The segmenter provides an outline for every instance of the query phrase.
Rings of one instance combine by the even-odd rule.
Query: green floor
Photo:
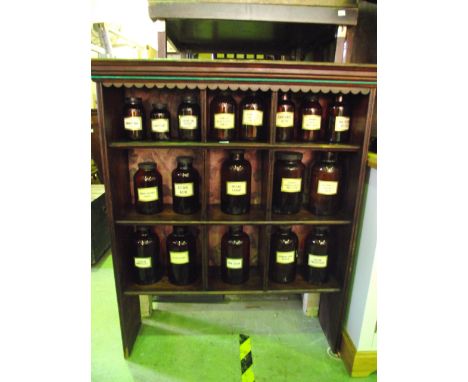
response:
[[[303,316],[300,297],[290,296],[265,299],[257,297],[241,298],[232,297],[229,301],[214,304],[158,303],[158,308],[150,319],[145,319],[129,360],[123,358],[113,277],[111,256],[106,256],[100,263],[92,268],[92,381],[110,381],[115,382],[126,381],[150,382],[154,381],[191,382],[241,382],[238,339],[239,333],[248,334],[251,338],[255,380],[273,382],[291,381],[331,382],[354,381],[365,382],[378,380],[376,375],[358,379],[349,377],[341,360],[327,353],[328,346],[317,320]]]

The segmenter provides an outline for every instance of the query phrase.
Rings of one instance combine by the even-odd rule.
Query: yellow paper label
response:
[[[226,258],[226,265],[228,269],[242,269],[243,258]]]
[[[317,115],[304,115],[302,121],[302,129],[305,130],[320,130],[321,126],[321,116]]]
[[[138,201],[141,202],[150,202],[158,200],[158,189],[155,185],[154,187],[138,188]]]
[[[236,182],[232,182],[228,181],[226,185],[226,191],[227,195],[237,196],[246,195],[247,191],[246,190],[247,186],[247,182],[246,181]]]
[[[152,258],[150,257],[145,258],[135,257],[134,260],[135,267],[139,268],[143,268],[143,269],[152,267]]]
[[[292,112],[278,112],[276,115],[276,126],[279,127],[283,128],[294,127],[294,113]]]
[[[142,117],[140,116],[132,117],[125,117],[124,120],[124,128],[127,130],[135,131],[142,130]]]
[[[189,115],[187,116],[179,116],[179,128],[182,129],[189,130],[193,130],[197,129],[198,125],[198,117]]]
[[[326,195],[333,195],[337,194],[338,186],[338,182],[336,181],[325,181],[319,180],[318,183],[317,193],[319,194]]]
[[[173,264],[179,265],[184,264],[188,264],[189,262],[189,253],[188,251],[176,252],[170,251],[170,262]]]
[[[214,128],[219,129],[233,129],[235,126],[234,120],[235,122],[234,114],[232,113],[218,113],[214,115]]]
[[[152,119],[151,122],[151,128],[153,132],[159,132],[161,133],[170,131],[169,130],[169,120],[165,118],[161,118],[163,119]]]
[[[319,268],[326,268],[327,264],[328,256],[326,255],[317,255],[309,254],[308,257],[308,264],[310,267]]]
[[[280,251],[276,252],[276,262],[280,264],[289,264],[294,262],[295,256],[295,251],[279,252]]]
[[[194,184],[192,183],[174,183],[174,190],[175,196],[180,197],[189,197],[194,195]]]
[[[335,118],[335,126],[334,130],[338,132],[345,131],[349,130],[350,118],[348,117],[338,116],[336,117]]]
[[[257,110],[244,110],[243,113],[242,124],[244,125],[257,126],[261,126],[263,123],[263,111]]]
[[[294,193],[299,192],[301,191],[301,187],[302,179],[300,178],[282,178],[281,185],[281,192]]]

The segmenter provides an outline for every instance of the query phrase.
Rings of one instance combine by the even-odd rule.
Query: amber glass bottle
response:
[[[144,140],[144,131],[145,117],[144,110],[141,98],[137,97],[126,97],[125,99],[124,116],[123,114],[124,122],[124,128],[126,133],[126,137],[131,140]]]
[[[328,229],[325,227],[317,227],[307,237],[305,242],[303,263],[304,279],[310,283],[319,284],[326,282],[327,278],[329,248]]]
[[[251,174],[252,172],[250,163],[244,158],[244,150],[230,150],[228,159],[223,162],[221,170],[221,210],[228,214],[244,214],[248,213],[250,209],[251,187]]]
[[[345,103],[343,95],[339,95],[335,97],[335,102],[329,107],[328,116],[328,124],[327,137],[329,142],[334,143],[341,143],[349,141],[350,117],[350,110],[347,104]]]
[[[321,160],[312,167],[311,184],[309,205],[312,212],[317,215],[324,216],[334,215],[338,211],[339,201],[339,194],[341,187],[342,171],[341,167],[337,162],[337,154],[332,152],[324,152],[322,156]]]
[[[162,278],[163,272],[160,259],[160,242],[158,237],[149,227],[139,226],[137,228],[136,245],[136,249],[134,257],[135,277],[136,283],[141,284],[151,284],[157,282]]]
[[[279,96],[276,117],[276,142],[289,142],[293,141],[294,137],[295,108],[295,106],[292,101],[289,93],[283,93]]]
[[[232,284],[240,284],[246,282],[249,277],[250,245],[250,240],[248,235],[244,233],[241,226],[235,225],[237,226],[230,226],[229,231],[224,234],[221,241],[221,277],[224,282]]]
[[[134,194],[136,211],[142,214],[154,214],[162,211],[163,205],[163,199],[162,178],[159,172],[157,171],[155,162],[143,162],[138,164],[138,170],[134,176]]]
[[[177,168],[172,171],[172,187],[173,209],[176,213],[185,214],[192,214],[196,212],[200,209],[199,194],[200,177],[196,169],[192,167],[193,158],[188,156],[179,156],[177,159]]]
[[[240,139],[246,141],[257,141],[263,139],[265,134],[264,121],[264,106],[259,96],[256,92],[252,92],[242,100],[240,108],[241,114]]]
[[[270,279],[275,282],[280,283],[285,283],[294,282],[296,275],[298,240],[297,235],[292,231],[291,226],[279,226],[279,229],[271,235],[270,266]]]
[[[192,283],[196,280],[197,276],[196,262],[197,252],[196,240],[192,233],[186,227],[180,226],[174,226],[172,233],[167,236],[166,242],[166,246],[168,258],[168,276],[171,283],[178,285],[186,285]]]
[[[306,99],[301,108],[301,118],[299,138],[300,141],[309,142],[316,142],[324,139],[323,133],[322,120],[322,109],[320,103],[319,105],[318,96],[314,95],[309,95]]]
[[[302,204],[303,179],[305,166],[301,163],[302,153],[284,151],[286,152],[277,152],[277,158],[274,169],[273,190],[273,212],[280,214],[293,214],[299,212]]]
[[[178,112],[178,138],[183,141],[200,141],[200,108],[194,96],[189,95],[183,97],[183,102],[179,105]]]
[[[170,114],[167,108],[167,104],[158,103],[153,105],[150,116],[151,134],[151,139],[155,141],[165,141],[170,140]]]
[[[210,105],[210,139],[217,141],[232,141],[236,139],[236,105],[235,101],[228,92],[222,92],[221,94],[213,99]]]

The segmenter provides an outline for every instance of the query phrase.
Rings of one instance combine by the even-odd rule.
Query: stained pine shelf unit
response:
[[[92,78],[97,84],[100,141],[109,225],[111,231],[114,271],[124,353],[126,357],[130,354],[141,324],[138,295],[280,294],[318,292],[322,293],[319,312],[320,323],[333,351],[339,350],[344,313],[349,293],[349,284],[362,198],[372,117],[376,95],[376,67],[372,65],[294,63],[289,62],[168,60],[145,61],[135,60],[92,60]],[[341,198],[341,210],[335,217],[317,217],[308,211],[307,202],[309,179],[305,177],[303,208],[296,215],[279,215],[272,213],[273,166],[276,151],[293,150],[303,153],[303,162],[309,167],[320,151],[338,151],[345,175]],[[199,251],[197,262],[199,277],[195,283],[185,286],[171,285],[166,275],[159,283],[143,286],[135,284],[132,269],[134,230],[137,225],[153,226],[160,238],[163,258],[165,263],[165,237],[174,225],[187,225],[197,233]],[[275,122],[278,93],[290,90],[294,102],[299,105],[304,94],[310,92],[317,93],[324,111],[337,93],[344,93],[351,108],[350,140],[344,144],[290,142],[286,144],[276,142]],[[334,245],[329,259],[330,280],[321,286],[306,283],[299,271],[294,283],[278,284],[269,280],[270,235],[279,224],[291,225],[302,241],[313,225],[329,225]],[[201,110],[201,142],[168,141],[164,142],[131,142],[126,140],[122,123],[122,110],[126,96],[137,96],[142,98],[147,117],[152,103],[166,102],[171,115],[171,134],[175,137],[177,108],[185,94],[197,96]],[[263,142],[210,142],[208,135],[209,107],[211,100],[222,90],[229,90],[238,104],[248,90],[259,91],[267,107],[267,133]],[[219,167],[228,149],[243,148],[253,168],[251,210],[248,214],[236,216],[224,214],[219,207]],[[242,224],[251,237],[251,276],[245,284],[229,285],[222,282],[219,272],[219,243],[222,235],[230,224]],[[201,175],[201,210],[194,215],[180,215],[172,212],[170,175],[177,155],[190,155],[194,157],[194,166]],[[138,163],[144,160],[155,160],[162,175],[164,188],[164,211],[158,214],[145,216],[136,213],[132,204],[132,179]],[[299,248],[299,268],[303,262],[302,248]]]

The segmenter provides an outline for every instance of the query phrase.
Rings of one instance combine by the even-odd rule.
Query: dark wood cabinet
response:
[[[215,294],[272,294],[322,292],[319,315],[321,325],[333,351],[338,351],[341,339],[341,331],[348,295],[363,188],[372,118],[376,96],[376,65],[323,64],[276,62],[239,62],[182,60],[174,61],[92,60],[92,78],[97,84],[101,148],[109,224],[111,233],[113,260],[124,353],[129,355],[141,324],[138,295]],[[170,284],[166,274],[158,283],[142,286],[134,283],[132,269],[134,230],[137,225],[153,225],[162,243],[162,257],[167,263],[164,243],[174,224],[191,226],[198,236],[200,277],[193,285],[181,286]],[[341,144],[292,142],[277,144],[275,126],[278,92],[292,91],[297,110],[306,93],[316,93],[325,112],[337,93],[343,93],[350,106],[351,114],[349,141]],[[277,284],[269,280],[269,246],[272,229],[281,224],[292,225],[299,238],[299,267],[301,263],[305,237],[314,225],[330,225],[330,278],[324,285],[314,285],[306,282],[299,271],[294,282],[287,284]],[[174,120],[179,106],[185,94],[195,95],[201,107],[201,142],[178,142],[126,141],[122,115],[125,96],[141,97],[146,111],[150,110],[152,103],[165,102]],[[218,143],[208,140],[209,102],[223,90],[230,91],[237,103],[251,90],[260,91],[266,106],[266,129],[263,141]],[[308,211],[308,198],[311,166],[323,151],[338,152],[343,170],[343,183],[339,214],[319,218]],[[303,205],[299,213],[292,215],[279,215],[272,213],[273,169],[275,153],[286,149],[303,153],[302,161],[306,166]],[[219,189],[221,163],[231,148],[242,148],[252,167],[252,184],[251,209],[247,215],[227,215],[220,210]],[[243,224],[251,239],[250,277],[247,283],[239,285],[224,284],[220,276],[220,240],[230,224]],[[176,166],[176,158],[180,155],[194,156],[194,166],[201,175],[201,210],[193,215],[181,215],[173,212],[171,204],[171,172]],[[145,160],[155,160],[163,177],[164,197],[164,211],[154,215],[139,215],[133,205],[133,177],[138,163]]]

